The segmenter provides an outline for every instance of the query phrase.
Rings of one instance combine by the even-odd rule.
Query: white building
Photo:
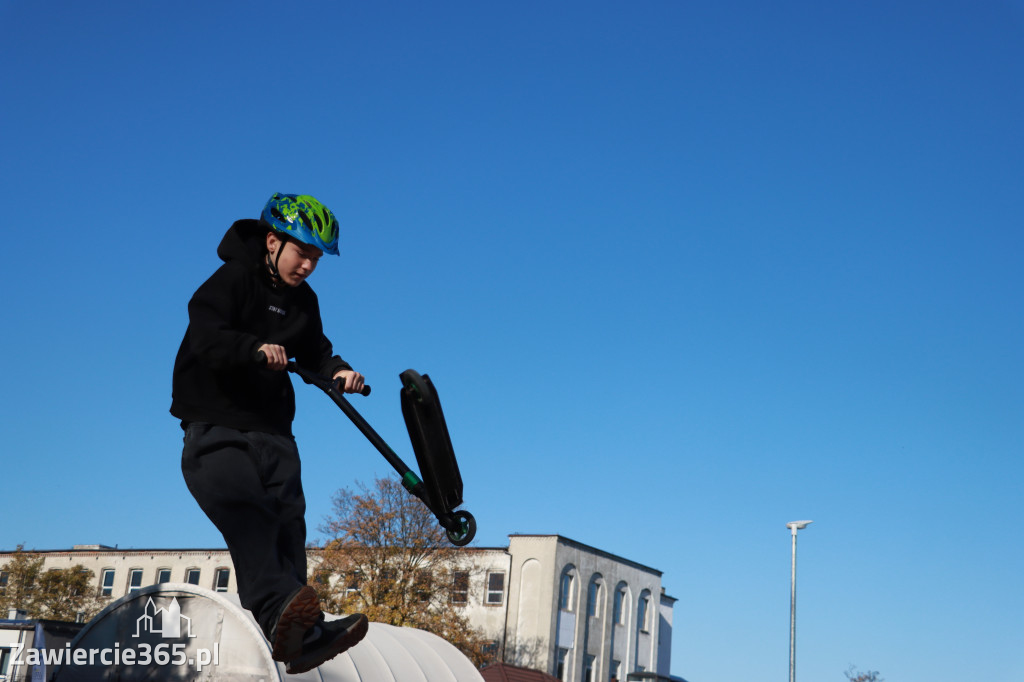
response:
[[[511,535],[508,548],[464,548],[465,571],[456,576],[452,599],[462,605],[471,624],[494,640],[499,661],[541,670],[567,682],[607,682],[613,679],[625,681],[630,674],[645,673],[643,678],[669,678],[671,662],[671,634],[674,599],[665,594],[660,571],[558,535]],[[44,570],[82,565],[95,573],[97,594],[115,599],[144,586],[166,582],[189,583],[217,591],[237,591],[231,559],[226,549],[121,549],[98,545],[77,545],[71,550],[31,551],[44,558]],[[12,559],[13,552],[0,552],[0,569]],[[309,562],[314,566],[317,558],[313,549]],[[0,570],[0,590],[7,579]]]
[[[625,680],[629,673],[647,672],[669,677],[671,661],[671,630],[674,599],[664,594],[660,571],[557,535],[512,535],[509,543],[507,611],[504,621],[504,661],[543,670],[567,682],[595,682],[613,679]]]

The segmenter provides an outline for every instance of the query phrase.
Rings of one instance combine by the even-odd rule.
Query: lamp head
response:
[[[786,527],[794,531],[806,528],[810,524],[814,522],[810,520],[803,520],[801,521],[796,521],[787,523]]]

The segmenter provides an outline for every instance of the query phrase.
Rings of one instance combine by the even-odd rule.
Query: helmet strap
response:
[[[283,281],[280,275],[278,264],[284,249],[288,241],[288,237],[279,233],[275,232],[280,242],[280,246],[273,260],[271,260],[271,255],[268,250],[266,257],[266,265],[272,280],[276,284],[280,283]]]

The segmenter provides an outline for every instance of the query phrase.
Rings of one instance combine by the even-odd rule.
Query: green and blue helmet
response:
[[[267,203],[262,212],[261,219],[268,223],[273,230],[306,244],[312,245],[331,255],[339,255],[338,245],[339,229],[338,221],[332,212],[314,197],[307,195],[275,193]]]

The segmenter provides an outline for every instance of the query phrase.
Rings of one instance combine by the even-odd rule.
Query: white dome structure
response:
[[[241,607],[236,594],[213,592],[193,585],[163,584],[140,589],[106,606],[65,649],[50,653],[55,682],[129,682],[145,680],[159,682],[196,681],[249,682],[484,682],[482,677],[470,660],[445,640],[422,630],[370,623],[367,636],[356,646],[315,669],[299,675],[286,675],[284,665],[272,660],[269,644],[248,611]]]

